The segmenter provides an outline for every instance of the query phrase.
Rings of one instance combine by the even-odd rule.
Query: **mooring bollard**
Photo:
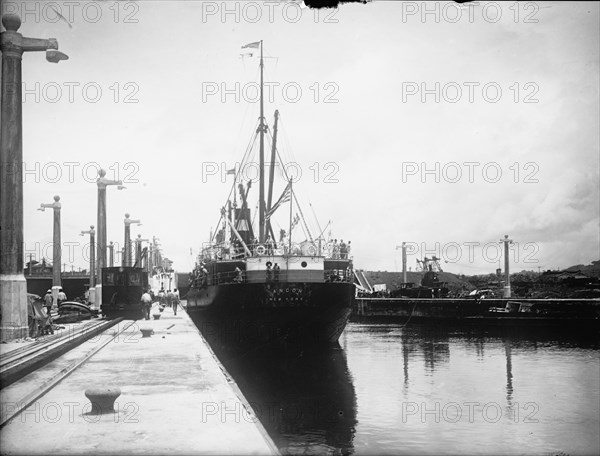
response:
[[[151,328],[140,328],[141,333],[142,331],[142,336],[143,338],[150,337],[154,332],[155,331]]]
[[[114,387],[116,388],[94,388],[85,390],[85,396],[90,400],[92,408],[91,409],[90,414],[99,415],[106,413],[111,413],[115,412],[114,407],[114,402],[121,394],[121,389]]]
[[[161,316],[161,314],[160,313],[156,314],[157,313],[153,314],[153,316],[155,320],[159,320]]]

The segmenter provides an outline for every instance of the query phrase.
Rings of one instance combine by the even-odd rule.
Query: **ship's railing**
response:
[[[242,272],[230,271],[220,272],[204,275],[200,275],[191,279],[190,285],[195,288],[202,288],[211,285],[238,283],[261,283],[280,282],[284,283],[291,282],[353,282],[353,275],[351,269],[341,270],[332,269],[323,271],[301,271],[303,272],[282,270],[277,272],[272,270]]]
[[[272,244],[249,243],[248,247],[253,257],[260,256],[282,255],[297,256],[322,256],[327,259],[353,260],[353,256],[347,246],[343,250],[339,244],[335,245],[331,243],[322,245],[320,249],[316,243],[307,244],[303,243],[292,243],[291,250],[286,243],[277,244],[277,248]],[[204,247],[198,259],[206,261],[215,260],[221,260],[242,259],[247,257],[245,250],[239,245],[236,246],[226,242],[213,244],[209,247]]]
[[[324,270],[325,277],[325,282],[353,282],[354,278],[352,270],[348,268],[344,270],[336,269]]]

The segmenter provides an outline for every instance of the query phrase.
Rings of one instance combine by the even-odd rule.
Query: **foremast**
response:
[[[263,70],[264,66],[263,55],[263,41],[260,39],[260,120],[258,129],[260,137],[259,168],[259,243],[265,243],[265,216],[264,173],[264,137],[266,126],[264,115],[264,91]]]

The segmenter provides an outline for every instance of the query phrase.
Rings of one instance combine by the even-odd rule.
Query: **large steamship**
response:
[[[321,233],[314,238],[305,220],[293,187],[293,180],[285,172],[286,166],[280,166],[284,189],[277,200],[273,203],[275,164],[283,165],[277,146],[278,111],[275,111],[272,133],[265,120],[263,98],[263,51],[262,40],[243,47],[260,49],[260,114],[251,143],[259,142],[259,167],[258,224],[253,226],[249,200],[252,181],[244,182],[241,171],[251,155],[252,145],[248,149],[240,165],[227,173],[235,176],[226,204],[221,208],[218,226],[198,256],[195,268],[190,275],[190,286],[187,296],[187,310],[211,343],[259,343],[277,341],[305,344],[322,344],[336,342],[344,329],[350,314],[355,292],[352,261],[344,243],[332,245]],[[268,180],[265,175],[265,139],[272,144]],[[304,231],[303,242],[292,242],[293,229]],[[273,226],[284,226],[288,230],[280,229],[276,240]],[[285,222],[279,223],[283,214]]]

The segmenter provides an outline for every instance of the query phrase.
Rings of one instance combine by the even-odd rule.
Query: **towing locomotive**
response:
[[[108,267],[102,269],[102,300],[101,311],[108,318],[123,317],[127,319],[138,319],[142,317],[140,302],[141,295],[148,289],[148,274],[143,268],[137,267],[122,266],[118,267]]]

